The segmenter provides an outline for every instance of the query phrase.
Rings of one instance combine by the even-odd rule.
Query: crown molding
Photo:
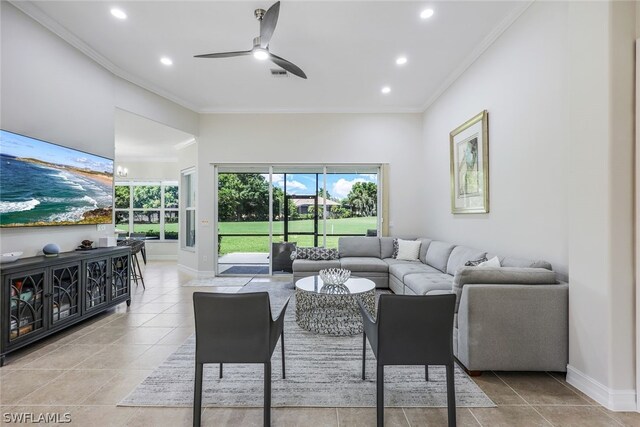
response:
[[[208,108],[200,111],[201,114],[399,114],[424,113],[423,107],[397,107],[395,108],[298,108],[294,109],[290,108],[267,108],[261,109],[239,108],[235,109],[223,108]]]
[[[199,112],[199,108],[195,105],[181,98],[138,76],[132,74],[119,67],[95,50],[59,23],[50,17],[31,1],[7,0],[14,6],[53,33],[71,45],[116,76],[130,82],[186,108],[195,112]]]
[[[473,63],[481,57],[488,48],[492,46],[503,33],[531,6],[535,0],[524,0],[508,15],[494,29],[472,52],[450,75],[439,87],[436,91],[422,106],[421,111],[424,112],[454,84],[466,71]]]
[[[190,138],[190,139],[173,145],[173,147],[177,150],[181,150],[187,147],[196,143],[196,138]]]

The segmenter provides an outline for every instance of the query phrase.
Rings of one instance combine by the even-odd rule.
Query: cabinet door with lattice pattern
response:
[[[9,343],[17,342],[23,339],[37,335],[40,332],[44,332],[47,326],[45,315],[45,291],[46,273],[43,269],[34,271],[12,274],[8,279],[10,291],[10,306],[8,311],[9,317],[9,332],[8,339]]]
[[[109,279],[109,258],[101,258],[99,259],[89,260],[85,262],[85,288],[84,305],[86,311],[90,311],[108,303]]]
[[[111,300],[124,299],[128,298],[129,293],[130,267],[130,258],[128,254],[120,256],[114,256],[111,260]]]
[[[80,316],[81,310],[81,296],[80,277],[81,267],[80,263],[67,264],[69,265],[56,266],[51,268],[51,280],[52,284],[51,299],[51,325],[54,325],[65,322]]]

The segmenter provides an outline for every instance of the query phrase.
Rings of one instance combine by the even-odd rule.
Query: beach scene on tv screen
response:
[[[113,161],[109,159],[9,132],[0,130],[0,227],[7,227],[112,223],[113,190]]]

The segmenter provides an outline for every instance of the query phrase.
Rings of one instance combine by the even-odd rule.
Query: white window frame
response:
[[[183,250],[195,252],[197,243],[197,201],[196,172],[195,168],[190,168],[185,170],[181,171],[180,180],[180,188],[184,188],[186,191],[181,192],[180,205],[180,211],[179,218],[181,219],[180,234],[180,245]],[[194,211],[194,241],[192,245],[187,245],[188,229],[186,231],[188,212]],[[193,195],[190,206],[187,202],[189,200],[189,192]],[[185,185],[188,178],[190,181],[189,186]]]
[[[116,228],[124,226],[121,224],[115,224],[115,216],[116,212],[127,212],[129,216],[127,234],[134,232],[134,211],[140,211],[145,209],[139,208],[134,208],[134,193],[133,188],[137,186],[160,186],[160,191],[161,203],[159,208],[147,209],[148,210],[159,211],[159,239],[153,242],[176,242],[180,239],[181,221],[180,209],[181,203],[181,187],[179,182],[170,180],[153,181],[153,180],[128,180],[124,181],[116,181],[115,186],[129,186],[129,208],[116,208],[114,203],[114,223]],[[178,212],[178,239],[165,239],[165,212]],[[165,208],[165,186],[178,186],[178,207],[174,208]]]

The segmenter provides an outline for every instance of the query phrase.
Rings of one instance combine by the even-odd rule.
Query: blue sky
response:
[[[42,161],[76,167],[82,169],[88,169],[94,171],[113,173],[113,161],[86,153],[41,141],[2,130],[0,130],[0,153],[18,157],[28,157],[37,159]]]
[[[332,197],[342,199],[346,197],[354,184],[357,182],[377,182],[377,174],[337,174],[327,173],[327,189]],[[315,193],[315,184],[316,174],[287,174],[287,192],[290,194],[308,194],[310,195]],[[274,187],[284,188],[284,174],[273,174]],[[323,177],[320,173],[318,186],[322,189],[323,183]],[[268,175],[264,176],[268,179]]]

